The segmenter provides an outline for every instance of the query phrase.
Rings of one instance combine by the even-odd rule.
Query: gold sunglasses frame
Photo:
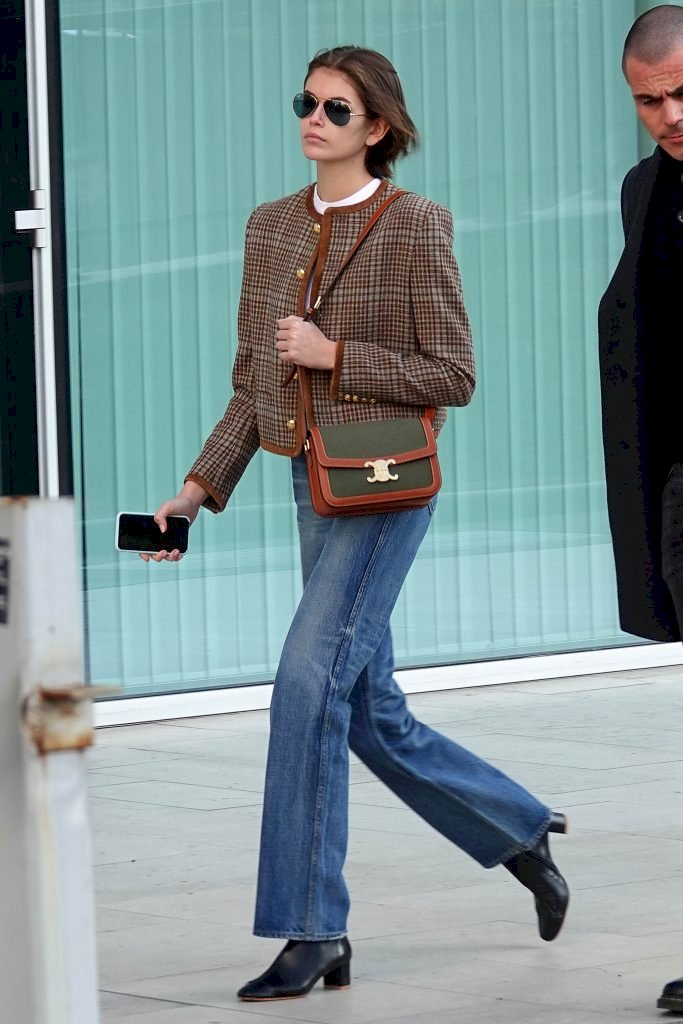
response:
[[[369,115],[365,113],[357,113],[352,111],[349,105],[346,101],[333,98],[329,98],[326,100],[321,100],[309,90],[304,90],[294,95],[292,103],[295,114],[301,120],[312,115],[322,106],[327,120],[336,127],[345,127],[349,122],[348,120],[341,125],[336,124],[331,118],[325,106],[328,103],[337,103],[344,107],[350,118],[359,116],[362,117],[368,117]],[[299,96],[304,97],[309,96],[316,101],[315,107],[307,114],[299,115],[294,106],[295,102]]]

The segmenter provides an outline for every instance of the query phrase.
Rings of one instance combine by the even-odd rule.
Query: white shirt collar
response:
[[[314,206],[317,212],[323,214],[329,207],[337,207],[353,205],[364,201],[372,196],[382,182],[380,178],[374,178],[359,190],[350,196],[340,200],[331,202],[326,202],[320,199],[318,194],[317,185],[315,185],[313,199]]]

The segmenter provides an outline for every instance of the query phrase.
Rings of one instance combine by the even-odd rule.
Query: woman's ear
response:
[[[366,146],[373,146],[382,140],[389,130],[389,124],[383,118],[377,118],[373,123],[371,128],[366,138]]]

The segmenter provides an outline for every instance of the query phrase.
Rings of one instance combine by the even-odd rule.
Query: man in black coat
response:
[[[621,206],[626,246],[600,306],[599,321],[604,443],[609,517],[616,565],[620,620],[623,630],[652,640],[673,641],[680,639],[683,626],[683,265],[683,7],[667,4],[652,9],[637,19],[626,38],[622,67],[633,95],[638,116],[657,145],[654,153],[629,171],[622,185]],[[666,985],[657,1006],[683,1014],[683,977]]]

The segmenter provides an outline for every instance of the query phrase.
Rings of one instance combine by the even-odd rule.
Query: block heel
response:
[[[552,812],[547,831],[554,833],[566,834],[568,831],[568,820],[566,815],[560,812]]]
[[[324,988],[348,988],[351,984],[351,977],[350,962],[346,962],[328,973],[324,977]]]

